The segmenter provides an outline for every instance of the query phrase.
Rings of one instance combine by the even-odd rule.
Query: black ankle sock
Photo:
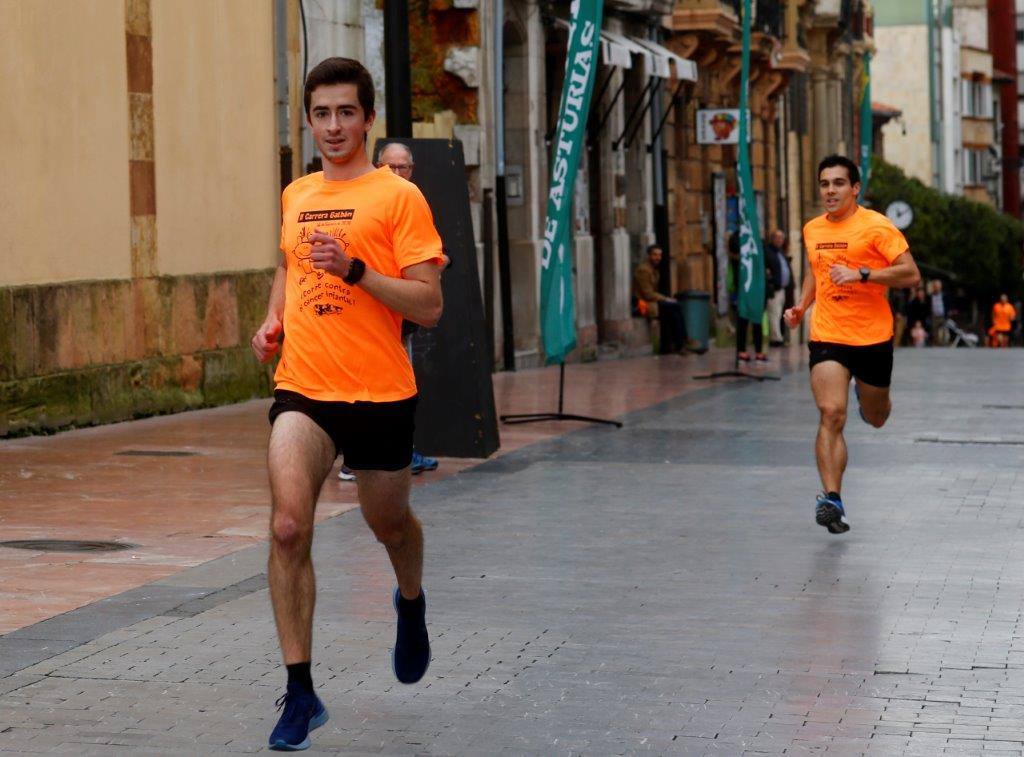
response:
[[[417,598],[411,600],[407,599],[399,593],[398,603],[400,611],[404,613],[411,612],[422,614],[425,609],[425,599],[422,588]]]
[[[295,684],[302,686],[307,691],[313,691],[313,684],[311,676],[311,662],[304,662],[291,664],[286,666],[288,678],[288,685]]]
[[[834,500],[842,502],[841,497],[839,493],[834,491],[827,492],[827,497]]]

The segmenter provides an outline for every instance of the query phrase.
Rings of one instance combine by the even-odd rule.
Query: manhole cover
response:
[[[180,457],[197,456],[199,453],[193,451],[175,450],[136,450],[123,450],[114,454],[121,456],[142,456],[165,457]]]
[[[0,542],[0,547],[49,552],[97,552],[125,550],[135,548],[135,545],[125,543],[98,541],[54,540],[17,540]]]

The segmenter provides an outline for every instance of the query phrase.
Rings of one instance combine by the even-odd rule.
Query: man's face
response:
[[[819,193],[827,213],[834,215],[843,215],[855,206],[860,184],[850,184],[848,169],[844,166],[834,166],[823,169],[819,175]]]
[[[778,248],[782,247],[785,241],[785,235],[780,231],[774,231],[771,238],[772,245]]]
[[[1001,303],[1006,304],[1008,303],[1008,296],[1004,294],[1003,293],[1000,298]]]
[[[662,258],[663,254],[661,248],[654,248],[648,253],[649,257],[649,261],[652,266],[656,268],[660,265]]]
[[[919,299],[924,299],[925,295],[925,292],[923,288],[919,288],[915,290],[915,296]]]
[[[411,180],[413,169],[413,163],[411,154],[406,150],[399,146],[391,145],[381,152],[378,161],[378,167],[389,166],[394,173],[407,180]]]
[[[355,156],[363,154],[365,138],[374,122],[374,114],[365,115],[359,102],[357,86],[353,84],[320,85],[311,94],[309,115],[308,119],[314,141],[324,160],[336,164],[348,163]]]

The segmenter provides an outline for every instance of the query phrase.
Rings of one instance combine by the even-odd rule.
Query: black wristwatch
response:
[[[364,261],[358,258],[352,258],[350,261],[350,266],[347,275],[343,277],[343,281],[347,284],[354,285],[358,283],[364,275],[366,268]]]
[[[861,283],[865,283],[868,282],[871,271],[870,267],[860,267],[859,271],[861,279]]]

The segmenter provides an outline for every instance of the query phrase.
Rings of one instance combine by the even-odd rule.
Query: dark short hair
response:
[[[817,174],[819,180],[823,169],[834,167],[844,167],[848,170],[848,175],[851,185],[859,184],[861,180],[858,166],[851,160],[845,156],[834,154],[826,157],[819,164]]]
[[[356,84],[359,102],[367,118],[374,112],[375,92],[372,77],[366,68],[357,60],[340,57],[332,57],[324,60],[315,66],[307,75],[304,87],[304,103],[306,116],[309,117],[312,93],[317,87],[338,84]]]
[[[663,253],[664,251],[662,245],[658,244],[652,244],[647,246],[646,250],[646,254],[649,255],[655,250],[661,251]]]

